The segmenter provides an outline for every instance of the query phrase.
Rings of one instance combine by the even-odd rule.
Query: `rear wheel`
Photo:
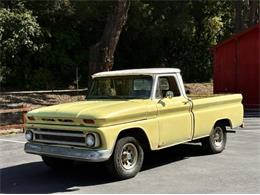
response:
[[[208,153],[212,153],[213,154],[222,152],[225,148],[227,139],[226,134],[226,130],[225,126],[218,124],[216,125],[215,125],[209,137],[202,139],[202,145]]]
[[[144,155],[143,149],[138,140],[133,137],[126,137],[119,139],[116,144],[113,154],[110,158],[107,164],[108,169],[113,176],[118,179],[126,179],[134,177],[139,172],[141,168],[143,163]]]
[[[45,164],[49,167],[55,170],[61,170],[71,167],[73,165],[73,161],[72,160],[57,158],[46,156],[42,156],[42,159]]]

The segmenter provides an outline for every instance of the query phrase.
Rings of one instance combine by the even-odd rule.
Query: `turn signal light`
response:
[[[83,122],[87,124],[95,124],[95,121],[91,119],[83,119]]]
[[[32,120],[32,121],[36,119],[32,116],[31,116],[26,117],[30,120]]]

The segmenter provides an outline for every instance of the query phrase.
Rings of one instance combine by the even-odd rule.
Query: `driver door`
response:
[[[159,76],[158,80],[156,92],[156,99],[158,99],[157,105],[158,113],[158,118],[160,134],[160,139],[159,141],[160,147],[164,147],[187,141],[191,139],[192,133],[192,124],[191,105],[189,101],[181,94],[175,78],[174,76]]]

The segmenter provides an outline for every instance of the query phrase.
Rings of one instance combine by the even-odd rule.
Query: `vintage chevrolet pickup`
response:
[[[142,166],[145,152],[151,150],[158,150],[179,144],[196,140],[201,142],[203,147],[210,153],[218,153],[224,150],[227,139],[226,135],[227,131],[226,127],[234,128],[243,125],[243,111],[242,98],[241,94],[227,95],[215,95],[211,97],[198,97],[193,100],[187,96],[179,69],[169,68],[159,68],[155,69],[139,69],[94,73],[92,86],[89,91],[86,101],[62,104],[36,109],[28,113],[25,131],[25,136],[28,141],[25,145],[25,152],[40,155],[47,166],[56,169],[72,165],[73,161],[105,162],[110,173],[119,179],[125,179],[133,177],[139,172]]]

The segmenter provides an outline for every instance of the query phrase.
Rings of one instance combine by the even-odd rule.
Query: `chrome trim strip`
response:
[[[57,132],[56,130],[55,132],[40,130],[33,130],[32,128],[32,132],[36,134],[41,135],[41,134],[44,135],[51,135],[60,136],[71,137],[69,136],[74,137],[85,137],[85,134],[81,133],[83,134],[71,133]]]

